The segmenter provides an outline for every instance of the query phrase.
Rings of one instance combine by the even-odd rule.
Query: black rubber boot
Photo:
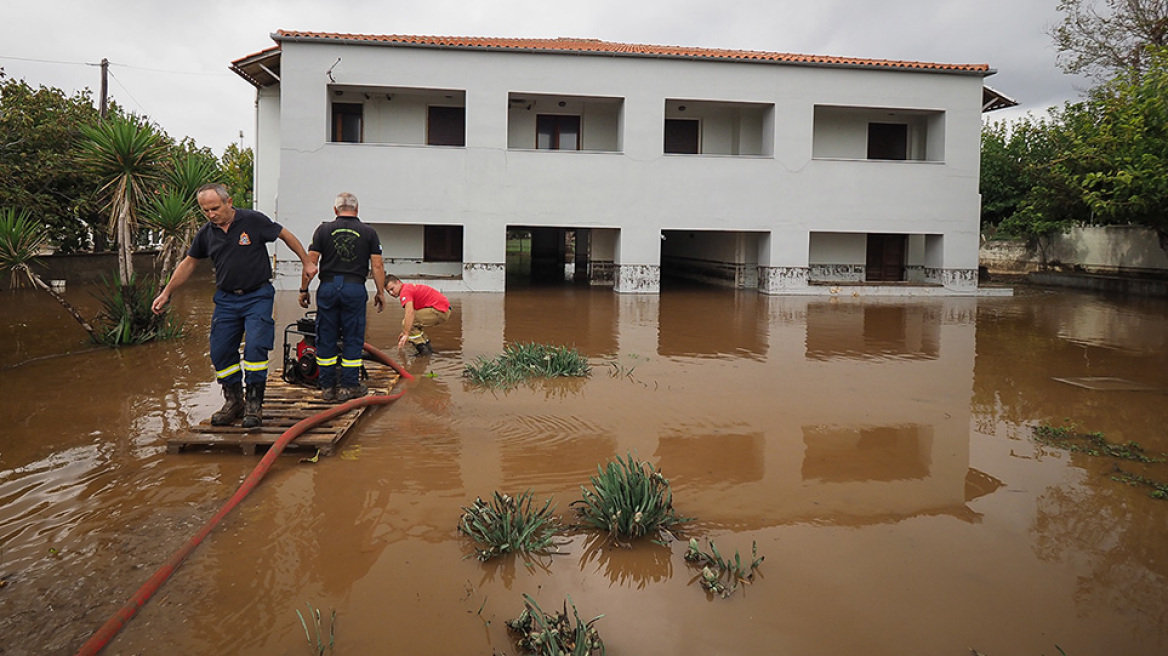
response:
[[[264,397],[266,383],[261,382],[248,385],[246,389],[246,402],[241,427],[249,429],[261,427],[262,419],[262,408]]]
[[[244,394],[242,382],[222,386],[225,403],[221,409],[212,414],[210,423],[214,426],[225,426],[230,425],[242,416],[245,408]]]
[[[426,356],[434,354],[435,352],[431,346],[430,342],[428,340],[421,343],[415,343],[414,345],[417,356]]]

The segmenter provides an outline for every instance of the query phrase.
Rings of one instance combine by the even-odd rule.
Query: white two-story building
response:
[[[1011,102],[982,84],[993,71],[985,64],[944,64],[625,44],[583,39],[522,39],[389,36],[280,31],[272,35],[277,46],[235,61],[231,68],[257,88],[256,206],[306,240],[321,220],[331,219],[331,199],[342,190],[359,196],[361,217],[380,231],[388,271],[451,291],[504,291],[508,283],[509,244],[521,243],[525,276],[612,285],[617,292],[657,293],[663,277],[688,278],[770,294],[953,295],[977,293],[981,112]]]

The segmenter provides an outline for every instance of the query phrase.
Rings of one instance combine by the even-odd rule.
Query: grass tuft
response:
[[[703,589],[726,598],[735,592],[741,583],[752,583],[755,571],[761,564],[765,557],[757,556],[757,544],[752,542],[752,558],[748,566],[744,564],[737,549],[732,560],[723,558],[712,540],[708,540],[710,553],[701,550],[697,539],[691,538],[684,560],[696,567],[702,567],[700,578],[700,582]]]
[[[575,348],[531,343],[506,344],[502,354],[492,361],[482,357],[464,367],[463,376],[473,383],[494,388],[513,388],[531,378],[587,377],[592,369],[586,360]]]
[[[528,490],[516,498],[495,491],[491,503],[478,498],[468,507],[462,507],[463,513],[458,529],[482,547],[476,548],[476,555],[481,562],[510,553],[545,553],[554,549],[554,538],[562,528],[552,512],[550,497],[538,511],[533,508],[533,492]]]
[[[525,607],[519,617],[506,623],[509,631],[515,634],[517,644],[525,653],[540,656],[590,656],[596,653],[605,655],[605,646],[593,625],[604,615],[598,616],[587,622],[582,621],[576,608],[569,597],[564,604],[562,612],[551,614],[545,613],[530,595],[524,594]],[[571,617],[567,614],[570,605]]]
[[[624,461],[618,457],[605,468],[598,467],[598,475],[590,478],[593,486],[592,491],[581,486],[583,498],[573,503],[584,525],[608,532],[615,539],[633,539],[669,531],[676,524],[692,521],[692,518],[679,517],[673,509],[670,483],[661,472],[648,463],[635,461],[631,454]]]

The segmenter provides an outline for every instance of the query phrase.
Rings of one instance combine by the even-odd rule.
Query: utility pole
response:
[[[109,63],[107,58],[101,59],[101,82],[100,103],[99,108],[100,118],[104,120],[106,118],[107,110],[108,78],[108,67]]]

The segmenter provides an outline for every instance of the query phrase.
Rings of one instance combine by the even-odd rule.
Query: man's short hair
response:
[[[350,210],[354,211],[358,210],[358,199],[354,194],[347,192],[342,192],[336,195],[334,203],[334,208],[340,210]]]
[[[196,192],[196,198],[202,193],[206,191],[212,191],[216,193],[220,200],[225,202],[230,199],[230,194],[225,185],[221,183],[208,183],[199,187]]]
[[[385,274],[385,284],[388,285],[395,282],[399,283],[402,281],[398,277],[392,274]]]

